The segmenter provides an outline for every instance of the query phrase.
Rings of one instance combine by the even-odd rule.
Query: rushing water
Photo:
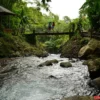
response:
[[[19,58],[13,61],[6,66],[13,66],[17,68],[17,71],[14,71],[8,78],[4,80],[4,83],[1,89],[0,90],[0,100],[59,100],[63,97],[67,97],[75,95],[93,95],[95,91],[95,89],[91,88],[87,85],[88,81],[90,80],[88,71],[87,66],[82,65],[82,61],[77,61],[74,63],[72,63],[73,67],[69,68],[64,68],[60,67],[60,61],[61,62],[68,61],[68,59],[66,58],[60,58],[60,55],[58,55],[52,54],[45,58],[32,57],[34,56],[29,57],[25,57]],[[54,66],[45,66],[40,68],[36,67],[41,63],[48,60],[52,60],[53,59],[57,59],[59,62],[59,63],[55,64],[52,65]],[[50,77],[51,75],[55,77]]]

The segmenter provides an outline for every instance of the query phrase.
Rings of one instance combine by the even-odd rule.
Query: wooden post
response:
[[[35,30],[33,30],[33,44],[36,45],[36,39]]]
[[[69,35],[69,39],[71,39],[71,38],[74,34],[74,32],[70,32]]]

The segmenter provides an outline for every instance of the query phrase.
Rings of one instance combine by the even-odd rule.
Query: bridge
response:
[[[56,33],[52,32],[48,33],[32,33],[35,35],[65,35],[74,34],[74,32],[65,32],[61,33],[57,32]]]
[[[61,32],[63,33],[59,32],[55,32],[57,33],[52,32],[48,33],[47,32],[45,33],[39,33],[25,34],[25,36],[26,38],[29,43],[34,44],[36,43],[36,36],[42,36],[53,35],[57,35],[55,36],[60,35],[69,35],[69,39],[73,36],[75,32]],[[82,37],[89,37],[89,36],[88,32],[82,32],[80,33]]]
[[[75,32],[62,32],[64,33],[58,32],[60,33],[56,32],[56,33],[51,32],[49,33],[38,33],[26,34],[25,36],[28,42],[32,44],[36,44],[36,36],[40,36],[53,35],[57,35],[55,36],[60,35],[69,35],[69,39],[73,36]],[[93,38],[100,39],[100,33],[96,33],[90,34],[87,32],[82,32],[79,34],[83,37],[89,37]]]
[[[74,35],[75,32],[61,32],[63,33],[59,32],[55,32],[57,33],[51,32],[49,33],[33,33],[34,36],[41,35],[69,35],[69,39],[70,38]],[[89,36],[88,32],[82,32],[79,34],[83,37],[89,37],[90,35]]]

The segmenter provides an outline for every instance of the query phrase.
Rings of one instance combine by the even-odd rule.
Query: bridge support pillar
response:
[[[69,39],[71,39],[71,38],[74,34],[74,32],[71,32],[69,35]]]
[[[35,30],[33,30],[32,39],[33,37],[33,44],[36,45],[36,39]]]

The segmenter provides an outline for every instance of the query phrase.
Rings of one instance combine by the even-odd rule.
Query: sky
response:
[[[61,19],[65,16],[68,16],[72,19],[77,18],[79,15],[79,8],[83,5],[86,0],[51,0],[53,1],[48,4],[50,4],[50,8],[51,12],[52,12],[60,16],[60,20]]]
[[[58,15],[60,19],[63,19],[64,16],[68,16],[72,19],[77,18],[79,15],[79,8],[83,5],[86,0],[51,0],[50,4],[49,2],[51,12]],[[46,11],[42,10],[43,13],[46,13]]]

